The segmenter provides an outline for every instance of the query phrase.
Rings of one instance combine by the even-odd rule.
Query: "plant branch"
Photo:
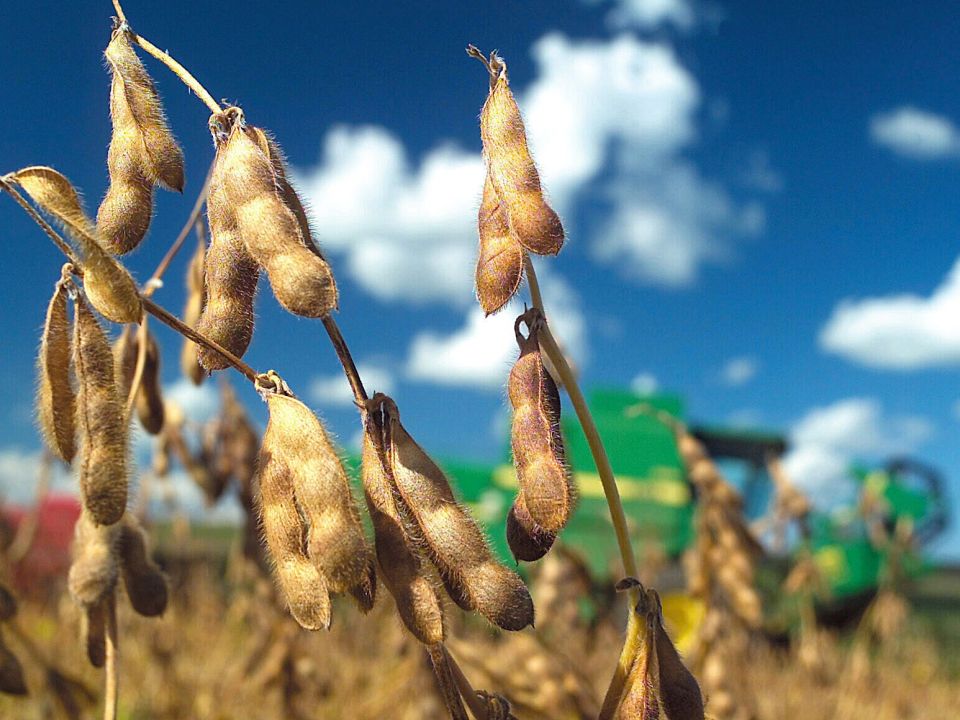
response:
[[[348,347],[335,320],[328,314],[321,319],[323,323],[349,383],[354,396],[355,404],[362,409],[368,397],[359,374]]]
[[[550,330],[549,323],[545,322],[539,336],[541,347],[552,362],[572,403],[586,438],[599,475],[609,509],[625,573],[629,577],[637,577],[638,570],[630,539],[626,518],[613,470],[588,406],[574,374]],[[641,626],[634,612],[628,614],[626,639],[605,700],[600,720],[610,717],[608,706],[612,697],[615,705],[620,696],[641,636]],[[533,304],[549,319],[544,309],[538,281],[532,261],[528,255],[524,257],[526,274]],[[639,601],[639,590],[632,587],[628,593],[629,607],[634,607]]]
[[[138,44],[141,48],[164,64],[214,113],[220,113],[222,109],[209,92],[197,81],[195,77],[178,62],[166,52],[161,50],[131,29],[118,0],[113,0],[113,4],[120,21],[126,25],[131,39]]]
[[[451,670],[452,677],[458,688],[470,711],[477,720],[488,720],[488,715],[486,706],[471,685],[450,651],[449,648],[443,645],[443,650]]]
[[[4,177],[0,177],[0,185],[21,207],[47,235],[76,268],[80,268],[81,264],[70,245],[54,229],[23,197]]]
[[[125,407],[125,422],[129,423],[132,415],[136,397],[142,382],[146,361],[148,347],[147,334],[148,315],[145,310],[141,316],[140,324],[137,330],[136,340],[138,344],[136,349],[138,350],[134,374],[129,389]],[[125,328],[125,333],[130,331]]]
[[[103,720],[116,720],[118,707],[119,671],[119,659],[118,634],[116,604],[116,596],[115,591],[110,593],[105,600],[106,626],[105,692],[104,711]]]
[[[449,657],[445,651],[442,643],[437,643],[426,648],[429,655],[443,700],[452,720],[468,720],[461,698],[460,693],[452,675],[451,665],[448,661]]]

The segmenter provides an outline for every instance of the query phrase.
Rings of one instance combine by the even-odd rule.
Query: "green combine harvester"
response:
[[[682,398],[667,394],[640,396],[624,391],[599,390],[590,394],[589,405],[615,471],[634,546],[640,558],[649,552],[676,561],[694,539],[693,523],[697,500],[692,486],[687,480],[672,431],[649,413],[637,412],[640,403],[684,420]],[[826,511],[811,512],[807,544],[828,586],[819,607],[822,614],[844,616],[864,607],[878,587],[885,566],[882,552],[870,542],[865,523],[857,510],[857,497],[849,505]],[[851,479],[860,495],[867,492],[882,499],[884,525],[891,530],[900,519],[910,518],[918,545],[926,545],[946,527],[947,511],[939,474],[914,460],[897,459],[879,468],[851,468]],[[610,578],[622,572],[608,509],[587,442],[572,412],[565,412],[562,427],[579,496],[577,510],[560,539],[581,557],[596,578]],[[764,514],[770,502],[773,486],[765,468],[768,455],[782,456],[788,448],[783,436],[723,428],[691,426],[691,431],[705,446],[743,496],[748,519]],[[478,519],[486,524],[497,554],[506,562],[513,563],[505,538],[505,518],[518,488],[507,442],[502,463],[493,467],[450,460],[441,463]],[[774,593],[800,543],[797,536],[780,557],[772,556],[767,569],[781,569],[769,584]],[[909,570],[918,571],[923,565],[917,556],[908,562]],[[679,575],[674,572],[675,582],[680,591]]]

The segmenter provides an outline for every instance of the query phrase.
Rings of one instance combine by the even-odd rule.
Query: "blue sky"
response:
[[[508,314],[481,321],[472,298],[476,211],[483,179],[477,118],[487,90],[484,70],[462,52],[467,42],[500,50],[507,61],[546,189],[565,221],[570,240],[560,257],[538,263],[556,328],[579,362],[585,385],[654,386],[683,393],[692,419],[780,429],[794,438],[789,465],[798,482],[823,498],[847,462],[909,451],[944,470],[954,499],[960,496],[960,391],[960,272],[950,274],[960,252],[956,189],[960,174],[960,103],[950,78],[960,63],[960,21],[953,3],[825,2],[788,3],[674,0],[562,0],[503,3],[258,3],[141,3],[124,3],[133,27],[182,61],[215,96],[241,104],[250,122],[271,129],[285,148],[342,288],[339,321],[370,386],[393,392],[414,435],[437,455],[496,460],[503,453],[505,420],[504,380],[514,353]],[[110,2],[35,2],[8,14],[0,31],[0,155],[4,171],[38,163],[56,166],[85,192],[91,211],[106,188],[108,78],[100,54],[109,37]],[[2,412],[7,431],[0,445],[0,481],[12,497],[24,497],[37,449],[30,394],[38,329],[61,258],[8,199],[0,208],[8,252],[1,297],[4,346],[0,369],[11,382]],[[359,428],[320,325],[284,314],[265,290],[258,300],[259,323],[247,360],[258,369],[276,368],[349,446]],[[185,196],[161,192],[149,238],[127,263],[141,279],[147,277],[188,213],[212,153],[205,109],[159,64],[147,59],[188,160]],[[159,329],[171,392],[202,411],[210,394],[187,394],[177,375],[178,340]],[[179,259],[156,299],[179,313],[185,258]],[[939,554],[960,557],[960,533],[954,531],[938,545]],[[254,393],[242,390],[261,423],[265,414]]]

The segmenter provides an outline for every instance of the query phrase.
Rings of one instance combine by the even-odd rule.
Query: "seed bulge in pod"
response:
[[[506,207],[496,192],[488,174],[484,183],[483,196],[478,216],[479,252],[476,268],[476,291],[478,300],[484,312],[488,316],[502,309],[518,290],[523,276],[524,256],[523,248],[511,232]]]
[[[384,398],[384,408],[388,421],[388,456],[389,468],[405,512],[412,518],[420,534],[425,549],[438,570],[453,598],[462,606],[475,610],[499,627],[508,630],[519,630],[534,623],[534,608],[530,596],[520,577],[495,561],[477,524],[455,500],[449,482],[443,473],[401,425],[396,404],[390,398]]]
[[[137,416],[146,431],[153,435],[159,434],[164,424],[165,410],[160,381],[160,353],[155,339],[152,333],[146,332],[146,339],[147,345],[145,362],[140,385],[135,400]]]
[[[270,467],[262,469],[290,476],[298,506],[308,522],[307,554],[323,575],[330,593],[344,593],[356,589],[361,598],[368,595],[367,609],[372,606],[375,578],[371,581],[374,557],[364,535],[359,515],[342,462],[322,425],[312,411],[295,398],[277,393],[267,395],[270,418],[264,438],[264,446],[270,445]]]
[[[400,616],[408,630],[422,643],[428,646],[443,642],[445,635],[442,607],[434,587],[426,575],[418,551],[404,530],[404,524],[395,500],[393,484],[379,446],[386,446],[381,408],[383,396],[375,395],[368,405],[364,420],[364,434],[361,471],[366,501],[374,531],[376,552],[381,576],[389,592],[394,599]]]
[[[71,376],[70,330],[67,303],[67,292],[63,282],[58,282],[48,307],[38,360],[39,382],[37,401],[39,423],[48,447],[59,457],[69,464],[73,460],[76,450],[76,396]]]
[[[129,513],[123,520],[118,542],[121,573],[131,605],[138,614],[148,617],[161,615],[166,609],[168,598],[168,588],[165,576],[149,555],[145,531]]]
[[[489,60],[471,46],[468,52],[482,61],[490,74],[490,90],[480,116],[481,136],[491,179],[494,187],[507,208],[511,230],[522,246],[533,253],[553,255],[559,252],[565,239],[561,220],[544,199],[538,173],[530,153],[520,112],[509,85],[506,63],[495,53],[491,53]]]
[[[68,589],[74,600],[83,607],[89,607],[98,603],[113,592],[118,578],[118,564],[117,547],[119,539],[120,525],[97,525],[88,512],[84,510],[78,519],[75,527],[72,552],[73,559],[68,575]]]
[[[523,492],[520,490],[507,516],[506,525],[506,537],[512,553],[517,561],[533,562],[540,559],[550,550],[556,539],[556,534],[545,530],[533,521],[525,504]]]
[[[125,511],[127,498],[127,449],[128,431],[118,390],[111,347],[95,316],[80,294],[76,299],[73,350],[74,365],[79,387],[77,416],[81,440],[81,461],[79,470],[81,493],[84,505],[96,524],[109,525],[117,522]]]

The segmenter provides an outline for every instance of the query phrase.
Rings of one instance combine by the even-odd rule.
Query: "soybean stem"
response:
[[[453,678],[450,664],[442,643],[426,647],[430,658],[443,700],[452,720],[469,720],[467,716],[457,687]]]
[[[477,720],[487,720],[488,715],[486,706],[471,685],[450,651],[444,644],[442,647],[448,661],[452,674],[453,679],[457,686],[470,711]]]
[[[106,644],[104,720],[116,720],[118,707],[119,663],[118,630],[117,625],[116,594],[111,592],[105,600],[106,606]]]
[[[608,506],[626,576],[635,578],[638,574],[637,565],[630,541],[626,518],[612,467],[586,401],[574,374],[551,332],[547,322],[539,333],[540,345],[552,362],[573,405],[596,465]],[[614,708],[621,692],[640,638],[640,624],[632,611],[628,616],[626,636],[623,649],[608,690],[600,720],[610,717],[608,708],[612,696]],[[547,317],[534,267],[530,257],[525,255],[526,274],[533,304]],[[631,588],[628,593],[628,601],[631,608],[639,602],[639,589]]]
[[[367,394],[349,349],[335,320],[328,314],[321,319],[336,353],[343,367],[344,372],[351,387],[357,406],[362,408],[368,398]]]
[[[222,109],[205,88],[197,81],[195,77],[178,62],[166,52],[161,50],[131,29],[120,4],[119,0],[112,0],[119,19],[122,23],[127,24],[130,37],[145,51],[166,65],[188,88],[194,92],[201,101],[209,107],[212,113],[219,113]]]

